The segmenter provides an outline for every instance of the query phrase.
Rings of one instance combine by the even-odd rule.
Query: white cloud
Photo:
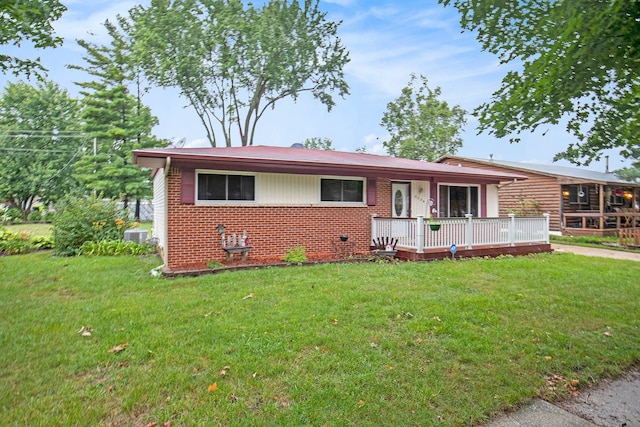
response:
[[[354,3],[354,0],[322,0],[327,3],[334,4],[341,6],[348,6]]]
[[[126,0],[122,1],[91,1],[91,6],[87,7],[87,1],[70,1],[65,2],[68,9],[58,21],[53,23],[56,34],[64,38],[67,45],[75,45],[74,41],[77,39],[83,39],[94,43],[101,44],[110,42],[103,24],[107,19],[114,23],[117,15],[127,16],[129,10],[140,3],[133,0]]]

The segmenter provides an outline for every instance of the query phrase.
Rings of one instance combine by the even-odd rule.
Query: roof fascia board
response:
[[[276,164],[271,160],[241,159],[214,159],[208,160],[178,159],[173,157],[172,166],[199,169],[208,169],[232,171],[276,173],[314,175],[351,176],[360,176],[368,178],[384,178],[402,180],[410,180],[433,181],[449,180],[450,182],[467,183],[471,180],[480,183],[497,183],[506,180],[513,180],[513,178],[491,176],[469,173],[468,167],[463,175],[453,172],[424,170],[426,171],[388,168],[374,168],[366,166],[296,162],[288,162],[280,164]],[[517,179],[527,179],[519,175]]]

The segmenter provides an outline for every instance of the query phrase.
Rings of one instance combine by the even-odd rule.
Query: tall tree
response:
[[[25,42],[29,42],[36,48],[40,49],[62,45],[62,39],[53,34],[52,22],[60,18],[66,7],[57,0],[22,0],[20,1],[0,1],[0,46],[13,45],[19,47]],[[40,62],[40,58],[32,59],[23,59],[13,56],[0,53],[0,69],[4,73],[10,71],[17,75],[24,73],[28,76],[34,74],[42,78],[41,72],[46,71]]]
[[[512,142],[518,142],[520,133],[534,130],[546,124],[558,124],[562,119],[567,120],[567,130],[577,139],[556,156],[581,165],[600,158],[604,150],[618,148],[623,156],[629,156],[633,147],[637,147],[640,130],[640,2],[623,0],[530,0],[499,2],[492,0],[438,0],[445,5],[452,4],[460,11],[462,29],[477,31],[477,38],[483,49],[498,55],[502,63],[514,63],[520,71],[510,71],[503,79],[501,88],[493,94],[492,101],[479,106],[475,111],[480,121],[479,130],[500,137],[510,137]]]
[[[312,137],[306,139],[303,143],[304,147],[306,148],[324,150],[334,150],[332,140],[328,138]]]
[[[390,139],[382,144],[392,156],[419,160],[432,161],[446,154],[454,154],[462,145],[462,140],[459,134],[466,122],[466,111],[457,105],[450,107],[446,101],[439,100],[442,91],[439,86],[432,90],[428,86],[428,79],[422,75],[418,78],[415,74],[411,74],[410,80],[397,99],[387,104],[387,109],[382,117],[381,126],[386,128],[390,135]]]
[[[640,183],[640,146],[632,149],[629,158],[633,160],[631,166],[614,171],[620,178],[636,183]]]
[[[83,157],[75,166],[77,179],[88,188],[111,198],[122,198],[127,204],[130,198],[138,201],[151,194],[150,171],[139,168],[131,163],[131,150],[162,145],[152,134],[152,128],[158,122],[156,117],[152,115],[150,109],[142,103],[142,91],[139,72],[128,42],[115,26],[108,21],[104,24],[111,38],[110,46],[96,45],[81,39],[76,42],[87,51],[84,59],[87,66],[69,65],[69,68],[82,70],[93,76],[95,80],[77,83],[82,89],[82,116],[84,123],[83,129],[98,141],[97,152],[90,156]],[[129,86],[134,88],[134,93],[130,92]]]
[[[146,76],[154,83],[162,87],[177,87],[199,116],[212,146],[221,143],[232,146],[232,132],[238,135],[242,146],[253,145],[257,124],[267,110],[273,109],[278,101],[287,98],[295,100],[304,92],[309,92],[330,110],[335,103],[331,94],[334,90],[343,97],[350,92],[342,71],[349,58],[336,33],[339,23],[326,21],[326,13],[319,11],[318,0],[269,0],[261,9],[248,2],[246,8],[241,0],[152,0],[149,7],[137,6],[131,10],[127,22],[123,24],[136,44],[136,53],[141,59]]]
[[[77,101],[70,98],[66,90],[51,82],[40,82],[36,88],[23,82],[8,83],[0,99],[0,200],[7,200],[22,211],[25,221],[35,201],[46,203],[55,201],[71,192],[76,185],[71,175],[73,163],[81,156],[81,147],[86,140],[78,130],[79,116],[79,109]]]

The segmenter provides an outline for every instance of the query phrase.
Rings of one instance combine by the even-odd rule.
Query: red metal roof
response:
[[[527,178],[522,175],[428,162],[371,154],[326,150],[320,150],[291,147],[267,146],[247,146],[243,147],[208,148],[163,148],[134,150],[133,161],[141,167],[160,168],[165,167],[168,157],[171,166],[207,169],[306,174],[349,176],[380,177],[411,180],[449,179],[453,182],[469,181],[495,182]]]

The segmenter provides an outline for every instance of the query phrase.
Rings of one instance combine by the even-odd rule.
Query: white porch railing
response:
[[[473,218],[471,214],[463,218],[439,218],[435,221],[440,225],[440,229],[436,231],[431,230],[429,222],[420,216],[416,218],[384,218],[372,217],[372,241],[389,238],[398,239],[397,246],[414,249],[420,254],[426,249],[448,248],[453,244],[461,248],[471,249],[476,246],[514,246],[519,243],[549,243],[549,215],[545,214],[541,217],[516,217],[510,214],[508,218]]]

